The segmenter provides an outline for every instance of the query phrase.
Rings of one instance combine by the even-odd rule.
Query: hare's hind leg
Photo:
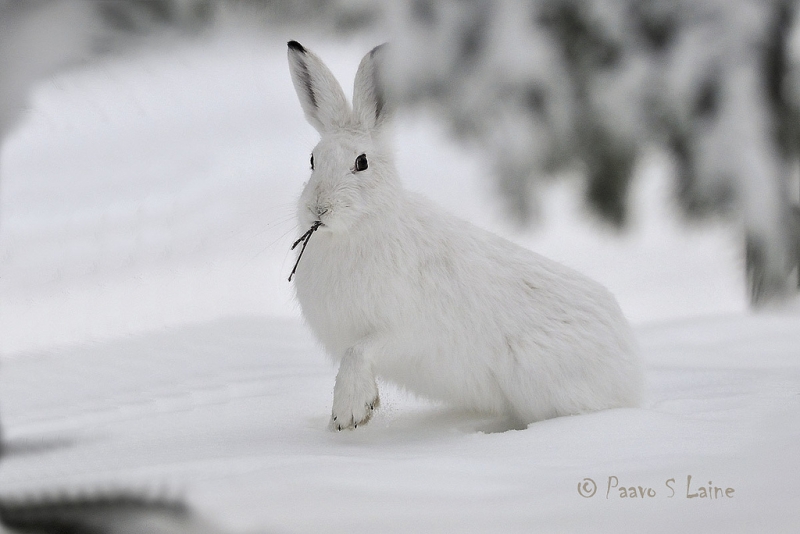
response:
[[[368,422],[379,403],[378,389],[371,359],[365,355],[365,347],[362,343],[347,350],[340,364],[335,383],[333,404],[330,428],[334,430],[353,429]]]

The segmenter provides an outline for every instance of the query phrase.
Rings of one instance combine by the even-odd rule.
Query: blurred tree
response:
[[[213,19],[216,5],[212,0],[141,0],[95,1],[103,19],[112,27],[123,30],[137,32],[148,31],[157,26],[172,26],[187,29],[196,29],[204,26]]]
[[[513,215],[525,223],[536,213],[536,183],[555,169],[580,163],[587,177],[586,198],[593,208],[616,227],[627,223],[627,195],[635,161],[647,144],[659,143],[673,154],[676,164],[677,198],[687,217],[721,214],[742,221],[746,242],[746,257],[752,304],[757,305],[789,295],[789,277],[797,263],[800,235],[793,220],[798,210],[790,205],[788,186],[792,166],[800,153],[800,36],[796,0],[401,0],[386,8],[386,20],[394,32],[389,68],[390,86],[405,103],[434,102],[459,135],[480,139],[495,164],[499,186]]]
[[[272,25],[288,23],[292,24],[313,25],[319,28],[336,32],[348,32],[373,26],[380,21],[384,6],[383,2],[374,0],[217,0],[221,11],[246,12],[250,17],[254,17]]]

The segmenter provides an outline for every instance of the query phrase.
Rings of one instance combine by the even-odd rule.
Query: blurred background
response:
[[[741,311],[748,307],[791,300],[796,292],[800,185],[797,174],[800,38],[794,1],[640,0],[435,1],[201,0],[3,0],[0,4],[0,349],[4,354],[240,314],[298,315],[287,281],[295,199],[308,173],[305,160],[317,137],[303,119],[286,71],[285,40],[296,38],[325,58],[348,91],[358,59],[373,45],[391,40],[386,81],[398,107],[395,136],[401,175],[408,188],[419,190],[458,214],[598,278],[616,293],[627,315],[636,323]]]

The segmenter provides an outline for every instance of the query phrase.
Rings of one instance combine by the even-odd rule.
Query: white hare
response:
[[[557,416],[638,405],[643,377],[632,333],[613,296],[601,285],[570,269],[466,222],[402,188],[383,135],[389,114],[379,72],[382,47],[376,47],[363,58],[356,73],[352,110],[334,76],[319,58],[294,40],[288,43],[289,70],[305,116],[322,136],[311,155],[312,174],[299,200],[298,219],[304,235],[293,277],[303,316],[328,353],[340,363],[334,389],[331,427],[339,430],[366,424],[378,402],[377,375],[417,394],[463,408],[506,417],[520,425]]]

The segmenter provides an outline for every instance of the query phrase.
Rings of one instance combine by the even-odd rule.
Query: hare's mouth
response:
[[[312,225],[309,230],[304,233],[297,241],[295,241],[291,248],[293,251],[302,241],[303,245],[299,254],[296,262],[288,279],[289,282],[291,282],[304,251],[311,236],[320,226],[325,226],[320,220],[316,220]]]

